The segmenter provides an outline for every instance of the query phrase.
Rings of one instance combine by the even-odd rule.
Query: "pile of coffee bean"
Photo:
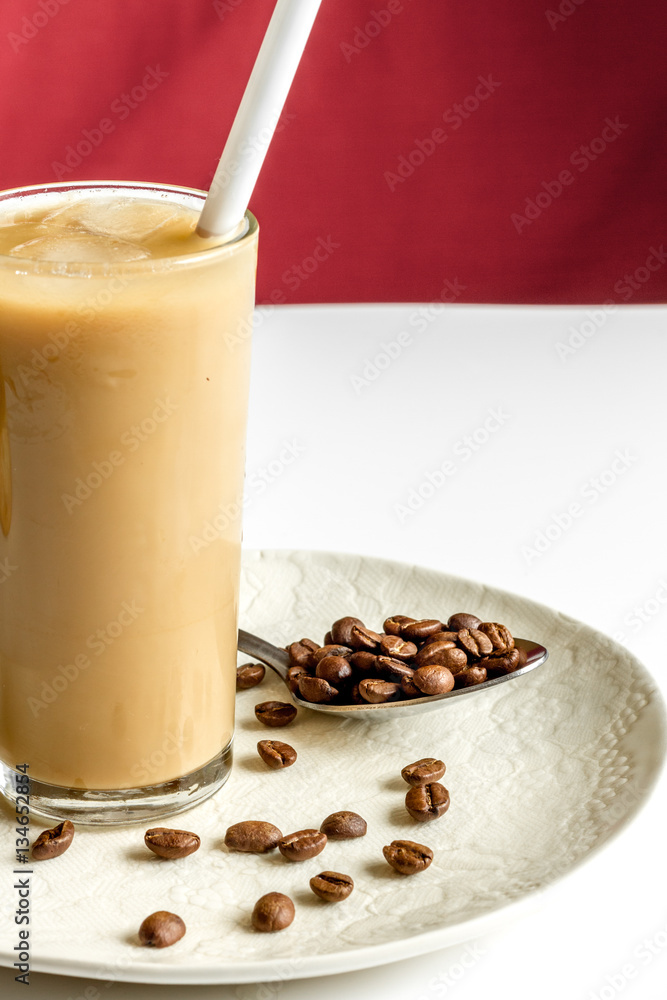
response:
[[[335,621],[321,646],[307,637],[286,646],[289,657],[288,684],[293,693],[308,702],[353,704],[380,703],[444,694],[456,687],[466,687],[480,684],[491,678],[513,672],[525,661],[507,626],[494,622],[484,622],[475,615],[458,611],[445,621],[437,619],[416,619],[402,615],[392,615],[385,620],[381,634],[372,630],[356,617],[344,617]]]

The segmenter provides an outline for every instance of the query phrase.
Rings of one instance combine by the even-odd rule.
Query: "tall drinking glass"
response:
[[[169,185],[92,183],[17,189],[0,195],[0,789],[12,799],[25,771],[31,779],[31,807],[42,815],[91,823],[143,821],[179,811],[212,794],[230,774],[234,720],[236,641],[246,418],[258,227],[249,213],[237,235],[226,242],[199,239],[193,231],[205,194]]]

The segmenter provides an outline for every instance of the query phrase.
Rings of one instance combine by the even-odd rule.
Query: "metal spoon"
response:
[[[526,653],[525,665],[513,672],[490,679],[480,684],[462,688],[456,688],[445,694],[377,704],[338,704],[314,703],[303,700],[287,689],[291,700],[295,706],[334,715],[343,718],[352,717],[370,719],[379,719],[414,714],[439,708],[442,700],[479,693],[502,683],[521,677],[543,664],[549,656],[547,649],[538,643],[516,638],[515,645]],[[238,630],[238,649],[270,667],[287,684],[287,671],[290,664],[287,652],[250,633]]]

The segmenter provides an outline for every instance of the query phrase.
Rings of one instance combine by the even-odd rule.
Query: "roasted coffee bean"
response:
[[[458,632],[458,642],[462,649],[473,659],[478,659],[484,656],[490,655],[493,651],[493,644],[490,638],[482,631],[475,629],[463,629]]]
[[[487,671],[485,667],[476,664],[461,671],[455,675],[455,684],[459,687],[467,687],[476,685],[487,681]]]
[[[347,657],[351,656],[353,652],[352,648],[338,644],[330,644],[322,647],[313,654],[313,661],[315,664],[319,663],[322,659],[328,656],[332,656]]]
[[[411,788],[406,795],[405,803],[407,811],[412,818],[420,822],[430,821],[443,815],[449,807],[450,799],[448,790],[438,782]]]
[[[262,821],[243,821],[230,826],[225,833],[224,844],[231,850],[249,853],[266,853],[275,849],[282,838],[282,833],[277,827],[270,823]]]
[[[435,633],[442,631],[444,627],[442,621],[431,619],[422,619],[404,624],[401,629],[401,634],[404,639],[415,641],[422,641]]]
[[[282,838],[278,844],[279,851],[289,861],[298,862],[307,860],[321,853],[327,842],[327,835],[319,830],[307,829],[298,831]]]
[[[304,674],[299,678],[298,685],[298,693],[304,700],[315,703],[325,703],[334,700],[338,695],[338,689],[330,685],[328,681],[320,677],[314,677]]]
[[[447,629],[457,632],[463,629],[477,629],[481,624],[481,619],[468,613],[455,613],[447,620]]]
[[[315,674],[317,678],[322,678],[335,687],[346,682],[352,677],[353,669],[348,659],[342,656],[338,656],[331,655],[323,658],[317,664]]]
[[[366,821],[357,813],[345,810],[328,815],[322,823],[320,829],[331,840],[343,840],[359,838],[365,835],[367,831]]]
[[[380,645],[380,651],[384,656],[406,661],[410,660],[417,654],[418,650],[417,645],[398,636],[386,635],[381,638]]]
[[[415,670],[402,661],[385,656],[379,656],[377,659],[377,671],[382,679],[398,683],[401,683],[404,677],[410,679],[413,675]]]
[[[465,668],[468,664],[466,652],[456,647],[449,647],[443,648],[446,644],[439,645],[435,643],[423,648],[415,659],[415,664],[420,667],[427,666],[442,666],[446,667],[454,674]],[[436,649],[432,655],[422,657],[421,654],[426,653],[432,649]]]
[[[74,825],[67,819],[53,828],[43,831],[37,838],[32,847],[32,857],[38,860],[47,860],[61,855],[70,847],[74,834]]]
[[[308,671],[305,667],[299,666],[290,666],[287,671],[287,685],[292,693],[298,693],[298,682],[300,677],[305,674],[308,675]]]
[[[521,661],[521,656],[518,649],[514,648],[507,653],[503,655],[485,657],[479,661],[479,666],[486,668],[487,674],[489,678],[500,676],[513,672],[519,668]]]
[[[444,655],[447,652],[456,648],[455,643],[451,641],[440,640],[428,643],[422,646],[414,659],[414,664],[418,667],[435,664],[444,665],[445,660]]]
[[[392,868],[404,875],[411,875],[425,870],[431,863],[433,859],[433,851],[426,846],[407,840],[396,840],[382,849],[385,858]]]
[[[414,685],[414,670],[412,676],[408,677],[403,677],[401,681],[401,687],[403,692],[408,698],[421,697],[423,696],[421,691]]]
[[[415,686],[425,695],[432,695],[443,694],[453,689],[454,685],[454,675],[447,667],[434,664],[418,668],[415,672],[412,679]]]
[[[400,636],[402,627],[406,623],[414,621],[412,618],[401,615],[392,615],[386,619],[383,625],[384,632],[390,635],[395,635]]]
[[[422,644],[422,648],[425,646],[434,642],[443,641],[455,645],[458,638],[458,632],[442,631],[433,634],[425,639]]]
[[[255,930],[268,933],[280,931],[291,924],[295,915],[295,908],[291,899],[285,894],[278,892],[269,892],[258,899],[252,913],[252,925]]]
[[[310,668],[313,664],[313,654],[314,650],[302,642],[294,642],[285,647],[289,657],[290,665],[305,668]]]
[[[350,645],[356,650],[367,650],[372,652],[377,651],[382,637],[377,633],[364,627],[354,625],[351,629]]]
[[[361,696],[359,690],[359,684],[354,684],[350,691],[350,702],[353,704],[364,704],[364,700]]]
[[[413,763],[408,765],[402,769],[401,775],[408,784],[414,787],[425,785],[438,781],[445,773],[446,767],[443,761],[435,758],[423,758]]]
[[[139,942],[144,946],[159,948],[169,947],[182,938],[186,932],[186,926],[182,919],[176,914],[166,911],[156,911],[144,920],[139,929]]]
[[[257,743],[257,749],[260,756],[265,763],[273,769],[283,769],[292,765],[297,760],[297,752],[290,745],[280,741],[270,740],[262,740]]]
[[[256,663],[247,663],[237,667],[236,682],[236,690],[242,690],[249,689],[257,685],[264,679],[265,673],[265,668],[262,664]]]
[[[331,630],[332,641],[334,643],[346,646],[351,646],[352,628],[355,627],[365,628],[364,623],[356,617],[346,616],[333,623]]]
[[[160,827],[148,829],[144,836],[145,844],[153,853],[162,858],[173,859],[185,857],[197,851],[200,846],[200,837],[192,832]]]
[[[328,902],[335,902],[340,901],[348,897],[351,893],[354,887],[354,883],[351,877],[345,874],[329,871],[325,871],[311,878],[309,883],[312,890],[318,897]]]
[[[374,673],[377,669],[377,655],[368,651],[361,650],[354,653],[350,658],[350,663],[355,670],[360,674],[367,674]]]
[[[513,649],[515,644],[512,636],[506,626],[499,623],[488,622],[480,623],[479,630],[487,635],[493,646],[493,655],[501,655]]]
[[[325,634],[324,638],[323,645],[326,645],[333,644],[333,636],[331,631],[330,631]]]
[[[364,701],[371,703],[384,703],[395,699],[401,691],[400,685],[396,683],[377,679],[367,678],[359,682],[359,692]]]
[[[297,710],[294,705],[277,701],[268,701],[255,705],[255,712],[256,718],[264,725],[270,727],[282,727],[291,723],[296,716]]]

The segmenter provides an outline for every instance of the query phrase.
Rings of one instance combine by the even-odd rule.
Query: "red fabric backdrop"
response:
[[[664,233],[666,15],[663,0],[467,0],[325,0],[251,204],[262,225],[258,299],[267,302],[449,300],[479,302],[652,302],[664,300],[667,281]],[[153,180],[207,187],[273,7],[271,0],[4,0],[0,9],[1,187],[63,179],[106,178]]]

